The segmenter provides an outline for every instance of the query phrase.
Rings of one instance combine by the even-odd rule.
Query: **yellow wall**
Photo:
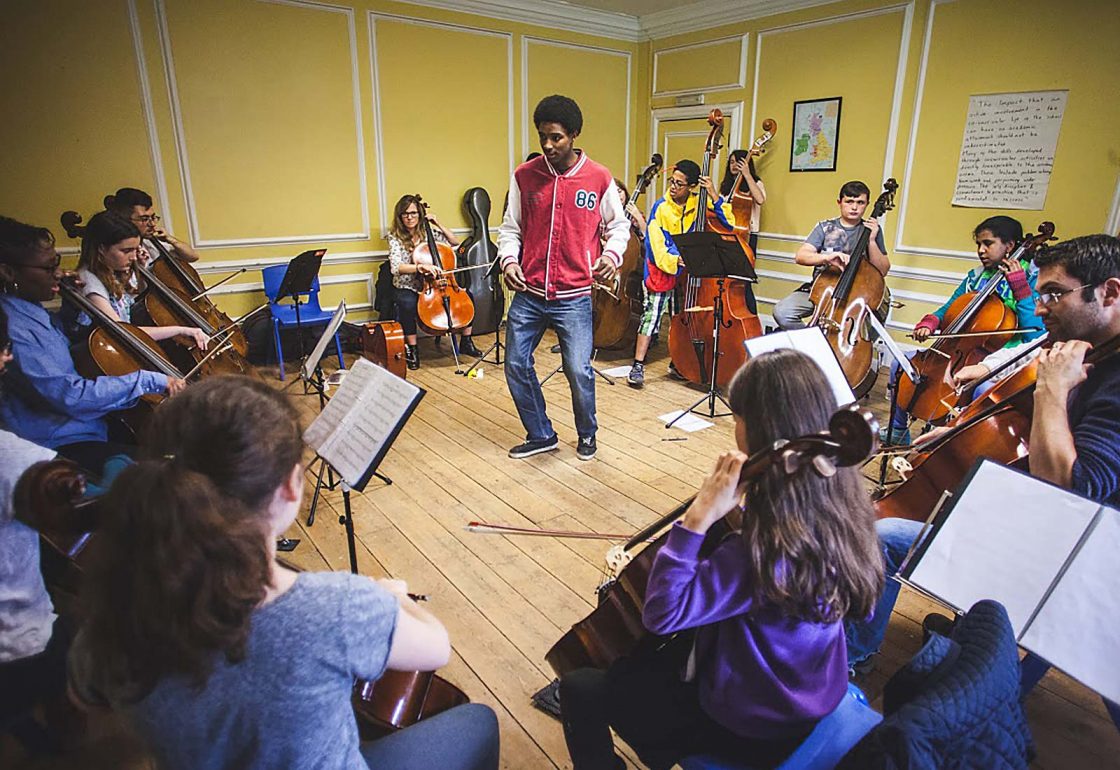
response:
[[[404,192],[421,192],[447,225],[466,230],[460,197],[469,186],[486,186],[494,203],[493,227],[512,166],[536,145],[530,112],[540,96],[559,90],[582,104],[587,122],[579,144],[630,183],[665,137],[692,130],[714,104],[729,113],[728,145],[745,146],[767,116],[779,121],[778,136],[758,166],[772,198],[763,209],[759,293],[765,311],[807,272],[791,262],[796,246],[818,219],[834,215],[836,189],[849,178],[864,178],[877,194],[886,175],[901,182],[898,206],[885,221],[894,296],[907,304],[891,320],[900,332],[946,297],[972,263],[969,230],[992,211],[950,205],[969,94],[1065,88],[1070,92],[1045,211],[1015,213],[1029,230],[1051,218],[1063,237],[1120,226],[1115,211],[1120,163],[1120,106],[1113,97],[1120,74],[1120,16],[1096,0],[1054,3],[1049,0],[851,0],[639,44],[386,0],[328,3],[296,0],[9,0],[0,27],[0,65],[8,76],[0,93],[0,139],[7,150],[0,213],[51,226],[66,207],[92,214],[104,194],[126,184],[152,191],[171,231],[199,246],[210,278],[243,265],[250,270],[218,297],[234,313],[260,302],[258,269],[321,243],[329,248],[323,271],[325,305],[343,298],[368,315],[371,272],[383,257],[387,213]],[[843,96],[837,172],[789,173],[789,132],[794,100]],[[675,98],[698,92],[706,98],[701,108],[675,108]],[[670,139],[675,152],[692,144],[686,136]]]
[[[324,306],[345,298],[357,317],[371,316],[372,273],[385,255],[384,235],[394,202],[404,193],[421,192],[445,224],[465,234],[470,224],[460,206],[465,189],[483,185],[492,195],[494,228],[512,169],[537,144],[530,114],[540,96],[558,91],[576,98],[586,115],[580,146],[628,180],[640,170],[648,140],[646,63],[650,46],[382,0],[330,4],[308,0],[115,0],[94,4],[77,0],[17,0],[5,4],[0,32],[0,64],[7,76],[0,97],[0,112],[26,118],[3,121],[0,131],[7,161],[0,213],[54,228],[62,248],[77,246],[58,230],[58,214],[69,207],[93,214],[104,195],[121,186],[138,186],[152,193],[170,231],[199,247],[208,279],[245,266],[249,272],[217,292],[223,307],[239,314],[262,301],[259,270],[318,244],[329,248],[322,272]]]
[[[677,93],[651,97],[653,111],[673,115],[674,94],[703,93],[708,104],[738,105],[744,118],[736,146],[743,146],[759,133],[762,118],[775,117],[780,128],[769,153],[757,163],[770,197],[762,212],[758,291],[764,310],[799,284],[809,271],[792,264],[793,252],[818,219],[836,215],[835,192],[846,179],[862,178],[877,196],[882,180],[893,175],[901,185],[896,210],[887,215],[885,233],[893,267],[887,283],[905,307],[894,312],[891,325],[897,336],[946,298],[975,261],[970,235],[973,226],[996,211],[950,205],[970,94],[1058,89],[1070,89],[1045,210],[1012,212],[1030,232],[1044,219],[1053,219],[1062,237],[1102,231],[1120,217],[1112,210],[1120,194],[1120,106],[1112,96],[1120,79],[1120,60],[1114,53],[1120,18],[1106,3],[1088,0],[1057,4],[1041,0],[932,0],[861,2],[857,0],[764,18],[653,42],[652,56],[658,59],[659,90]],[[837,172],[789,173],[790,125],[794,100],[843,96]],[[748,76],[740,82],[729,74],[717,81],[698,62],[708,54],[726,62],[726,46],[692,47],[705,41],[742,36],[748,38]],[[674,65],[671,81],[659,73],[666,62]]]

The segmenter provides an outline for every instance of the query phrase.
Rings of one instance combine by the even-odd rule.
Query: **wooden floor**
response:
[[[374,483],[353,498],[358,562],[362,574],[406,579],[412,591],[430,595],[429,608],[447,625],[454,647],[453,661],[442,673],[465,690],[473,700],[493,706],[501,725],[503,768],[570,767],[559,723],[530,705],[530,695],[553,679],[543,655],[568,627],[591,611],[608,543],[585,540],[494,536],[467,532],[464,525],[474,520],[563,529],[629,533],[690,497],[720,451],[734,445],[731,418],[716,419],[713,427],[693,434],[666,430],[656,416],[690,405],[701,393],[667,378],[663,344],[652,351],[644,390],[598,382],[598,457],[585,463],[575,457],[576,436],[567,382],[560,374],[544,386],[550,414],[561,442],[561,450],[520,461],[507,458],[507,449],[523,440],[523,433],[499,366],[485,365],[482,379],[456,376],[451,360],[426,341],[420,345],[424,368],[408,376],[428,392],[381,467],[394,484]],[[1026,706],[1040,755],[1033,767],[1048,769],[1120,767],[1120,736],[1108,719],[1098,697],[1064,675],[1051,672],[1030,697]],[[62,759],[28,761],[9,739],[0,740],[0,766],[43,768],[79,766],[86,768],[151,766],[142,749],[115,717],[96,719],[85,747]],[[327,491],[311,528],[303,516],[288,535],[302,540],[290,558],[304,569],[348,569],[340,493]],[[905,589],[896,609],[877,670],[857,680],[871,698],[878,699],[886,679],[920,647],[920,622],[935,606]],[[550,334],[538,350],[537,369],[543,375],[559,364],[559,357],[549,353]],[[288,389],[309,420],[317,410],[317,400],[301,394],[298,384]],[[868,402],[882,414],[885,406],[881,381]],[[600,362],[605,367],[629,363],[625,357]],[[664,441],[668,436],[687,437],[684,441]]]

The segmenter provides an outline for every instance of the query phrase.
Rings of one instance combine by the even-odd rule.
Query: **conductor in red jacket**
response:
[[[544,396],[533,363],[533,353],[550,325],[558,335],[565,374],[569,382],[578,437],[577,456],[582,460],[592,460],[596,451],[595,381],[591,361],[593,350],[591,286],[595,280],[608,281],[617,273],[630,235],[630,224],[614,186],[612,173],[573,146],[584,124],[577,102],[563,95],[546,96],[537,106],[533,115],[543,155],[518,166],[511,181],[508,207],[499,230],[498,249],[506,285],[515,292],[507,317],[506,380],[526,432],[526,442],[511,449],[508,456],[519,459],[558,448],[558,438],[546,413]]]

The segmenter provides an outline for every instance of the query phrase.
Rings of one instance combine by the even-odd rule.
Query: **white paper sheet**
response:
[[[803,353],[811,358],[820,366],[833,390],[838,406],[846,406],[856,401],[854,394],[835,355],[819,327],[808,327],[803,329],[773,333],[745,340],[744,344],[749,358],[778,349],[793,349]]]
[[[352,486],[356,486],[421,393],[420,388],[359,357],[337,391],[320,414],[304,432],[304,441],[322,457]]]
[[[304,379],[310,380],[328,345],[338,331],[345,317],[347,308],[344,300],[341,300],[332,317],[312,351],[303,364],[302,372]]]
[[[1040,611],[1020,641],[1023,647],[1034,652],[1113,702],[1120,702],[1120,667],[1116,663],[1120,648],[1120,593],[1116,589],[1116,562],[1120,549],[1120,511],[1103,507],[1099,520]]]
[[[995,599],[1006,607],[1017,638],[1097,511],[1099,505],[988,460],[979,468],[910,576],[910,581],[958,609],[966,610],[980,599]]]
[[[678,420],[671,426],[675,429],[680,429],[687,432],[694,432],[711,427],[715,424],[705,420],[692,413],[687,413]],[[661,415],[657,418],[663,422],[668,423],[683,414],[683,410],[679,410]]]

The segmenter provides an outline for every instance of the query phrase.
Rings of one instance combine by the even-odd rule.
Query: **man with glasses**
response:
[[[150,195],[144,191],[134,188],[121,188],[114,194],[105,197],[104,202],[106,209],[127,218],[135,224],[140,231],[142,238],[142,244],[149,260],[153,259],[161,253],[154,241],[159,240],[159,245],[172,256],[184,262],[196,262],[199,258],[198,253],[188,244],[178,239],[160,227],[161,218],[153,211],[153,201]]]
[[[709,207],[729,230],[733,227],[734,219],[730,202],[723,199],[710,178],[701,175],[701,168],[692,160],[684,159],[674,165],[668,179],[668,191],[653,204],[649,215],[644,253],[644,309],[639,325],[633,364],[628,376],[628,385],[637,388],[644,387],[644,368],[645,358],[653,335],[657,334],[665,309],[671,315],[676,312],[674,291],[681,264],[679,252],[673,240],[672,235],[688,232],[697,218],[698,186],[703,185],[709,194]],[[670,363],[670,375],[676,371]]]
[[[1120,356],[1112,355],[1086,365],[1086,354],[1120,337],[1120,239],[1107,235],[1090,235],[1059,243],[1036,254],[1038,277],[1037,313],[1048,333],[1048,347],[1037,352],[1038,366],[1030,436],[1029,473],[1095,501],[1120,507]],[[881,644],[899,589],[899,582],[889,579],[871,620],[846,624],[849,664],[860,669]],[[888,578],[894,575],[923,526],[921,522],[889,518],[876,523]],[[1029,655],[1022,667],[1024,695],[1043,676],[1049,664]],[[1106,703],[1114,720],[1120,726],[1120,708]]]

